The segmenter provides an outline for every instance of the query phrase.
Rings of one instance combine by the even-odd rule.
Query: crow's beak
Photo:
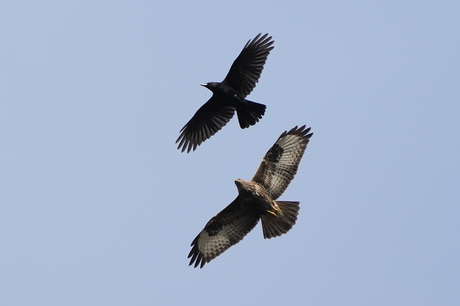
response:
[[[203,83],[205,84],[200,84],[200,86],[204,86],[205,88],[207,85],[207,83]]]

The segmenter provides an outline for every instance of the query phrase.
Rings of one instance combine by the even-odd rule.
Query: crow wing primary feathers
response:
[[[179,142],[178,149],[182,147],[181,152],[194,150],[203,142],[208,139],[226,125],[234,115],[236,109],[232,106],[223,106],[215,102],[215,95],[210,100],[201,107],[187,124],[181,129],[180,133],[181,133],[175,143]]]
[[[300,162],[310,138],[313,134],[308,134],[311,128],[305,128],[305,125],[299,128],[296,126],[288,132],[284,131],[275,143],[266,154],[261,163],[252,181],[256,182],[263,186],[272,198],[272,199],[276,200],[286,189],[296,173]]]
[[[192,249],[187,257],[191,259],[189,265],[195,263],[194,267],[200,266],[200,268],[235,244],[242,240],[244,236],[252,230],[258,222],[260,215],[249,212],[242,206],[239,195],[233,202],[211,219],[197,237],[193,241],[191,245]]]
[[[253,40],[249,40],[241,52],[232,65],[228,73],[223,82],[224,82],[229,86],[238,91],[241,97],[244,98],[254,89],[259,79],[265,63],[270,52],[274,47],[272,37],[265,33],[262,37],[260,32]]]

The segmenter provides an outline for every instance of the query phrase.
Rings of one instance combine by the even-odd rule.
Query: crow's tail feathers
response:
[[[287,201],[276,201],[276,205],[277,204],[281,213],[276,216],[272,214],[268,213],[261,216],[262,226],[264,238],[268,239],[279,236],[288,232],[296,222],[299,209],[299,202]]]
[[[266,106],[263,104],[258,103],[246,100],[245,99],[245,103],[237,108],[237,114],[240,126],[243,129],[253,125],[257,123],[261,119],[265,112]]]

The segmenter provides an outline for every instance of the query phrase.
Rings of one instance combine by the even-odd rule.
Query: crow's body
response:
[[[240,126],[243,129],[255,124],[261,119],[265,112],[266,106],[255,102],[244,99],[255,88],[267,58],[270,52],[274,47],[271,45],[275,42],[266,34],[262,36],[259,33],[253,40],[248,42],[232,65],[225,79],[221,82],[210,82],[202,85],[213,92],[212,96],[195,114],[192,118],[181,130],[180,135],[176,141],[181,152],[194,150],[203,142],[212,136],[230,121],[236,110]]]

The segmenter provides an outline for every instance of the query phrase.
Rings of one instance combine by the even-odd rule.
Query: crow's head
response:
[[[214,82],[207,82],[209,83],[200,84],[200,85],[205,87],[212,91],[217,88],[220,83]]]

